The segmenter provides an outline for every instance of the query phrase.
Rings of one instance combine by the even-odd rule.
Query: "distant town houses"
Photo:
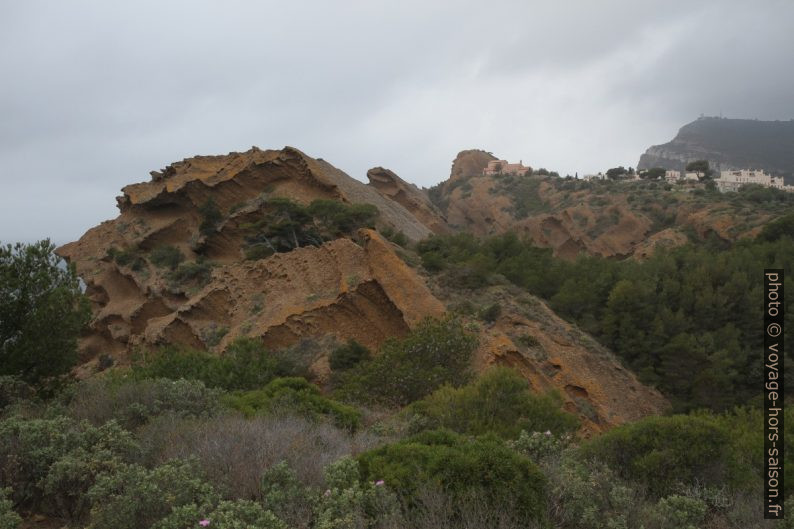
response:
[[[530,172],[531,168],[524,166],[522,161],[516,164],[515,163],[511,164],[505,160],[492,160],[494,161],[489,161],[487,167],[483,170],[483,174],[487,176],[501,174],[507,174],[523,176]]]
[[[713,181],[721,192],[736,191],[740,189],[743,185],[754,184],[778,189],[790,192],[794,192],[794,186],[785,185],[783,177],[775,177],[761,170],[745,169],[735,170],[721,171],[720,176]]]

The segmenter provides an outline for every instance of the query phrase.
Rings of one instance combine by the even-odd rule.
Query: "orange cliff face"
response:
[[[312,159],[294,148],[278,151],[253,150],[222,156],[205,156],[188,159],[153,174],[153,181],[127,186],[118,200],[122,215],[88,231],[79,241],[60,247],[59,253],[77,266],[94,307],[95,319],[81,346],[86,360],[106,353],[124,361],[136,347],[176,342],[196,347],[221,348],[239,336],[257,336],[273,347],[284,347],[306,337],[333,335],[341,340],[353,338],[373,348],[388,336],[401,335],[423,318],[443,314],[443,305],[429,294],[420,279],[393,252],[390,245],[371,229],[360,232],[361,245],[346,237],[257,260],[245,260],[243,229],[263,206],[262,197],[287,198],[305,204],[321,198],[350,203],[370,203],[379,208],[379,222],[417,241],[431,232],[402,207],[322,161]],[[151,251],[164,246],[177,247],[190,263],[205,260],[212,264],[206,284],[177,292],[169,285],[168,272],[151,264]],[[202,218],[199,209],[209,198],[213,200],[224,217],[216,232],[208,236],[200,233]],[[119,264],[112,254],[121,250],[135,256],[133,264]],[[393,284],[398,277],[408,297]]]
[[[378,209],[377,226],[404,233],[411,242],[451,230],[438,210],[422,192],[383,168],[370,171],[370,186],[360,183],[326,162],[311,158],[294,148],[267,151],[254,148],[244,153],[189,158],[152,174],[152,181],[126,186],[118,200],[121,215],[88,231],[80,240],[59,248],[58,253],[76,265],[94,309],[94,320],[81,342],[83,364],[78,373],[86,377],[96,371],[99,357],[108,354],[120,365],[128,363],[134,350],[173,343],[220,352],[235,339],[244,336],[260,339],[271,349],[287,348],[308,340],[322,345],[311,362],[315,376],[323,380],[328,373],[327,354],[335,344],[353,339],[374,350],[387,338],[403,336],[427,317],[444,317],[448,305],[472,293],[451,292],[429,285],[421,271],[407,265],[398,255],[402,250],[371,229],[257,259],[245,253],[246,229],[260,219],[270,198],[287,198],[305,205],[316,199],[328,199],[350,204],[374,204]],[[667,409],[663,397],[641,384],[607,352],[588,341],[564,344],[571,328],[549,310],[527,313],[513,300],[518,293],[503,293],[505,310],[497,323],[476,330],[481,343],[474,366],[480,371],[494,364],[508,364],[519,370],[537,392],[555,388],[563,396],[566,408],[582,417],[587,433]],[[175,287],[168,269],[153,265],[153,251],[165,246],[179,249],[190,269],[204,275],[203,281]],[[202,206],[211,198],[222,217],[211,234],[202,233]],[[527,353],[517,336],[525,326],[540,341],[547,357]],[[459,160],[461,167],[487,165],[489,154],[475,151],[473,160]]]

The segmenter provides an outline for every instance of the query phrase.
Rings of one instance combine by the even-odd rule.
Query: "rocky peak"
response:
[[[460,151],[452,163],[452,166],[449,181],[454,181],[461,178],[482,175],[483,171],[487,166],[490,161],[498,159],[490,153],[483,150],[475,149]]]
[[[426,226],[435,233],[441,234],[450,232],[443,215],[430,200],[426,192],[405,181],[392,171],[381,167],[375,167],[366,172],[370,185],[376,189],[381,195],[402,205]]]

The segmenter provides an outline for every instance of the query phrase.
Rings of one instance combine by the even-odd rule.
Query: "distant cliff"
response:
[[[666,144],[651,147],[642,155],[638,164],[639,170],[654,167],[683,170],[687,162],[700,159],[708,159],[715,168],[724,170],[742,168],[762,169],[773,173],[794,176],[794,121],[767,121],[715,118],[708,117],[698,119],[682,127],[674,139]]]

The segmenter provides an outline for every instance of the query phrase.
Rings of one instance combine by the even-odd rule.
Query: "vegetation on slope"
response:
[[[759,325],[764,320],[760,301],[764,268],[782,268],[790,283],[794,261],[794,241],[785,228],[791,221],[789,216],[769,225],[759,239],[739,242],[727,250],[710,247],[687,246],[656,255],[645,261],[618,261],[596,257],[582,256],[574,262],[554,258],[549,250],[538,248],[512,234],[479,240],[465,234],[431,238],[419,244],[418,249],[426,270],[443,274],[446,281],[464,288],[476,288],[486,285],[496,273],[548,300],[555,311],[575,322],[617,353],[644,381],[658,386],[673,402],[676,410],[683,411],[704,407],[722,411],[746,403],[760,392],[757,353],[762,347]],[[794,327],[794,314],[787,310],[788,334]]]

